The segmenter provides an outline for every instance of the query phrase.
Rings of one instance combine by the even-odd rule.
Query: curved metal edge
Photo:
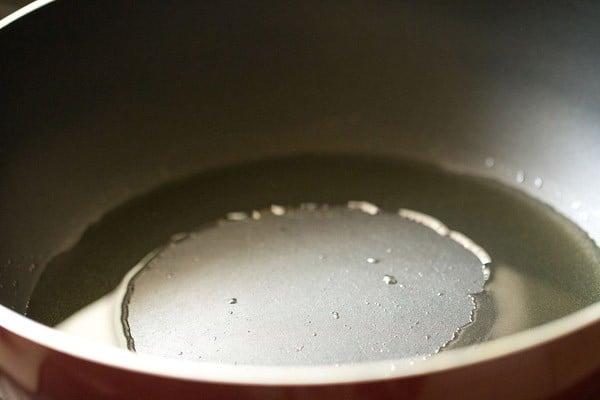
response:
[[[22,17],[46,5],[55,1],[56,0],[36,0],[32,2],[8,15],[0,20],[0,30]]]
[[[31,320],[3,306],[0,306],[0,319],[3,323],[3,328],[19,336],[61,353],[92,362],[115,368],[162,377],[198,381],[207,381],[232,384],[291,385],[315,385],[365,382],[386,379],[403,378],[466,367],[504,357],[538,346],[542,346],[575,332],[589,328],[600,323],[600,302],[568,316],[530,330],[480,344],[447,351],[425,360],[414,360],[406,359],[343,365],[295,367],[239,366],[165,359],[157,356],[139,354],[104,344],[95,343],[89,340],[69,335]]]

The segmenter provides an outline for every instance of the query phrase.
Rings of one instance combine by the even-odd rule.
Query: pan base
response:
[[[191,232],[210,224],[234,210],[260,210],[274,203],[297,205],[308,200],[321,204],[345,204],[350,199],[369,199],[385,212],[395,213],[400,207],[416,210],[434,216],[455,230],[462,232],[486,250],[492,256],[491,276],[483,293],[474,295],[477,305],[473,320],[445,349],[491,340],[543,324],[574,312],[599,300],[600,284],[598,269],[600,262],[598,248],[581,229],[551,208],[517,190],[489,179],[453,173],[433,166],[412,161],[362,156],[300,156],[254,162],[201,173],[161,187],[152,192],[140,195],[112,210],[87,230],[76,245],[51,260],[43,272],[31,296],[27,313],[30,318],[51,326],[56,326],[115,290],[129,270],[153,250],[169,242],[171,236],[179,232]],[[114,325],[108,314],[100,312],[97,325],[71,323],[68,330],[76,334],[114,343]],[[102,327],[110,327],[109,335],[97,335]]]

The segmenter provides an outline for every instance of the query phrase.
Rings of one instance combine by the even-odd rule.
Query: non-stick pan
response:
[[[1,399],[131,398],[451,398],[470,399],[597,398],[600,394],[600,197],[600,7],[587,1],[546,4],[355,1],[339,2],[110,2],[42,1],[0,22],[0,393]],[[69,325],[82,311],[99,310],[76,323]]]

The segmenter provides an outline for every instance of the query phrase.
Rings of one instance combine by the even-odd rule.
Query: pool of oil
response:
[[[48,325],[55,326],[114,290],[128,271],[153,250],[169,242],[173,234],[194,231],[237,210],[260,210],[275,204],[299,204],[309,202],[324,204],[345,204],[352,199],[367,199],[385,210],[394,212],[400,208],[413,209],[435,217],[454,229],[463,233],[485,249],[492,256],[491,275],[484,292],[476,295],[477,307],[473,320],[446,348],[463,346],[504,336],[552,321],[598,301],[600,288],[597,278],[600,259],[598,248],[577,226],[547,206],[514,189],[488,179],[452,173],[431,165],[408,161],[356,156],[300,156],[259,161],[205,172],[159,187],[155,191],[141,195],[113,210],[88,229],[74,247],[54,258],[46,267],[30,299],[27,316]]]
[[[472,321],[475,305],[472,295],[483,291],[488,276],[490,256],[473,241],[430,216],[411,210],[402,209],[397,213],[381,211],[375,204],[352,200],[347,206],[306,203],[296,207],[274,205],[267,209],[229,213],[225,219],[187,234],[179,234],[167,245],[153,252],[126,277],[122,286],[115,294],[114,301],[122,301],[122,329],[127,337],[128,347],[142,353],[189,360],[251,365],[321,365],[425,357],[435,354]],[[70,318],[64,325],[74,325],[74,319]]]

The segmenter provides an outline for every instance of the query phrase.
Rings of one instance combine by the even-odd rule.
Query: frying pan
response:
[[[600,24],[600,8],[591,2],[567,2],[544,7],[534,5],[426,2],[415,4],[375,1],[278,3],[206,2],[176,4],[150,1],[139,4],[112,2],[41,1],[1,22],[0,37],[0,163],[0,398],[221,398],[229,395],[244,398],[596,398],[600,393],[600,264],[594,250],[571,249],[548,229],[542,239],[524,234],[505,240],[513,245],[559,249],[581,261],[564,265],[547,256],[544,263],[525,264],[519,272],[552,281],[566,297],[517,297],[509,314],[526,316],[518,329],[473,344],[449,348],[419,363],[364,362],[309,366],[240,365],[185,361],[135,353],[66,334],[48,326],[60,322],[58,314],[76,311],[112,291],[133,265],[179,230],[196,228],[195,220],[181,227],[157,212],[135,213],[137,205],[161,201],[160,189],[191,177],[240,166],[251,176],[254,163],[302,157],[302,165],[315,165],[325,159],[345,156],[392,160],[413,160],[456,174],[492,181],[546,207],[591,241],[600,240],[600,115]],[[207,210],[233,195],[217,183],[201,195]],[[102,223],[115,221],[115,236],[102,235]],[[505,219],[521,221],[527,216],[505,209]],[[127,233],[132,225],[149,234],[136,238]],[[102,253],[107,247],[120,249],[107,260]],[[506,290],[517,292],[519,278]],[[160,234],[150,228],[155,225],[163,227]]]

